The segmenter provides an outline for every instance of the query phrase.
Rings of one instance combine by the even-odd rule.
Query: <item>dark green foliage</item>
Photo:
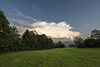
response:
[[[52,40],[51,38],[50,38],[46,40],[47,46],[48,49],[53,48],[54,48],[54,44],[55,45]],[[49,48],[49,46],[50,46],[50,47]]]
[[[55,44],[55,48],[64,48],[65,46],[60,40],[59,42]]]
[[[91,39],[93,39],[100,40],[100,30],[95,29],[95,31],[94,29],[91,33]]]
[[[32,31],[26,30],[22,37],[22,42],[25,46],[25,50],[39,50],[46,49],[50,49],[54,47],[54,44],[51,38],[48,38],[45,34],[39,35],[36,34]]]
[[[29,44],[30,38],[29,34],[30,35],[28,28],[23,35],[22,38],[22,42],[24,45],[23,49],[24,48],[26,50],[30,50],[30,47],[28,46]]]
[[[44,34],[40,35],[36,34],[32,31],[30,31],[27,29],[23,35],[22,38],[19,38],[20,36],[18,32],[16,27],[14,25],[13,27],[9,26],[9,23],[5,16],[3,11],[0,10],[0,53],[2,53],[12,51],[16,51],[31,50],[35,50],[46,49],[50,49],[54,47],[54,44],[51,38],[49,38]]]
[[[76,45],[83,44],[83,42],[84,42],[82,38],[78,37],[75,37],[74,43],[78,44]]]
[[[38,45],[42,47],[42,49],[50,49],[54,47],[54,44],[51,38],[49,38],[44,34],[40,35],[38,35]]]
[[[16,27],[14,26],[12,27],[11,28],[11,37],[9,38],[11,38],[13,42],[10,47],[10,51],[16,51],[20,50],[19,47],[21,44],[21,39],[18,37],[20,36],[18,32]]]
[[[82,38],[76,37],[74,41],[74,43],[76,43],[78,48],[87,48],[100,47],[100,30],[95,30],[97,29],[93,30],[91,33],[91,36],[84,40]]]
[[[4,52],[8,52],[9,50],[9,48],[13,42],[11,38],[10,39],[11,35],[11,26],[10,28],[9,23],[5,16],[3,11],[0,10],[0,53]]]
[[[21,40],[19,38],[20,35],[19,35],[16,27],[14,25],[13,27],[9,26],[9,23],[4,14],[3,11],[0,10],[0,53],[5,52],[14,51],[18,51],[19,50],[18,46],[19,47],[20,44],[21,46]]]

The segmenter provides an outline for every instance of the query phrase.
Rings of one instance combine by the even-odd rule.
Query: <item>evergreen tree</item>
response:
[[[38,35],[38,43],[39,47],[37,48],[42,49],[46,49],[46,40],[45,39],[47,38],[45,34],[41,34],[43,35]]]
[[[30,39],[29,43],[30,41],[29,47],[30,45],[31,50],[37,50],[38,49],[37,46],[38,44],[36,34],[32,31],[30,31]]]
[[[32,31],[30,31],[27,29],[23,35],[22,38],[22,43],[27,47],[24,49],[29,50],[38,50],[45,49],[49,49],[54,47],[54,44],[51,38],[49,38],[44,34],[40,35],[36,34]]]
[[[11,28],[11,37],[12,35],[11,40],[12,38],[13,42],[10,48],[10,51],[17,51],[22,49],[20,48],[22,44],[21,43],[21,39],[18,37],[20,36],[18,32],[16,27],[14,26],[12,27]]]
[[[57,41],[59,42],[55,44],[55,48],[64,48],[65,46],[61,41]]]
[[[9,50],[9,48],[13,42],[11,38],[11,33],[10,35],[11,31],[11,26],[10,28],[9,23],[5,16],[3,11],[0,10],[0,52],[8,52]]]
[[[47,43],[49,48],[49,49],[54,48],[54,44],[55,45],[52,40],[53,39],[49,38]]]
[[[24,49],[28,50],[32,49],[29,47],[30,35],[28,28],[23,35],[22,38],[22,44],[24,44]]]

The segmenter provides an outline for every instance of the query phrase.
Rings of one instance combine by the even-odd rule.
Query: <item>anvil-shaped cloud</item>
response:
[[[69,30],[72,29],[73,29],[70,25],[65,22],[58,22],[60,23],[51,22],[49,23],[45,21],[38,21],[34,23],[33,23],[30,25],[22,24],[20,21],[16,20],[12,20],[14,25],[18,26],[20,27],[16,27],[20,30],[22,28],[25,32],[25,29],[28,29],[32,31],[32,30],[36,30],[38,33],[39,34],[45,34],[49,37],[51,37],[54,41],[57,41],[58,38],[59,41],[59,39],[63,41],[68,40],[73,40],[73,37],[80,35],[80,33],[79,32],[71,31]],[[23,32],[22,30],[21,32]],[[56,39],[56,40],[55,40],[55,39]]]
[[[42,22],[37,22],[32,24],[32,27],[36,27],[37,28],[33,28],[38,31],[39,34],[46,34],[48,36],[55,38],[63,38],[61,37],[71,38],[71,39],[76,36],[80,35],[80,33],[78,32],[71,31],[69,30],[73,28],[68,24],[66,22],[62,22],[56,23],[54,22],[48,23],[44,21]]]

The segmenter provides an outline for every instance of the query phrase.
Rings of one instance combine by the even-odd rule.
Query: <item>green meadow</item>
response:
[[[58,49],[43,50],[29,51],[13,52],[6,53],[0,54],[0,67],[100,67],[100,48],[56,48]]]

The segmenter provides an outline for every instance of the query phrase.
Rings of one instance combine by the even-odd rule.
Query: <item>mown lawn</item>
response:
[[[16,52],[6,53],[0,54],[0,67],[100,67],[100,48],[79,48],[81,49],[77,48],[58,48],[58,49],[42,50],[32,51],[28,51]]]

